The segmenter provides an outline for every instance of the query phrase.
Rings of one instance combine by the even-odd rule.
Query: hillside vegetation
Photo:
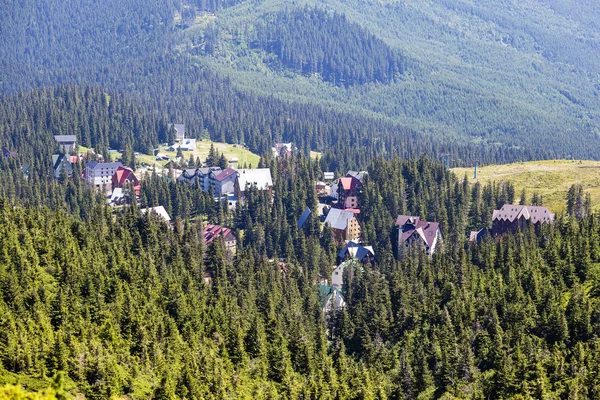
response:
[[[451,170],[460,178],[466,176],[470,183],[480,182],[484,184],[491,182],[510,182],[514,184],[517,195],[525,188],[529,197],[536,191],[542,196],[544,205],[548,206],[554,212],[564,211],[568,191],[572,184],[581,184],[585,192],[590,193],[594,205],[597,210],[600,205],[600,162],[575,160],[554,160],[550,161],[539,161],[501,165],[489,165],[477,167],[477,180],[473,179],[473,168],[456,168]]]

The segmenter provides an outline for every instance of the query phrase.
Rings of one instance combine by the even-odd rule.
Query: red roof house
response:
[[[227,228],[217,225],[208,224],[204,229],[203,234],[203,239],[205,244],[208,245],[214,242],[218,237],[222,237],[227,250],[234,254],[236,253],[237,241],[235,236],[230,228]]]
[[[439,223],[423,221],[418,217],[414,216],[398,215],[395,225],[399,228],[398,239],[398,252],[400,257],[405,249],[413,245],[421,245],[425,248],[427,255],[432,256],[438,244],[442,239]]]
[[[120,165],[115,172],[112,177],[112,188],[124,188],[126,185],[134,188],[136,195],[139,195],[141,189],[140,182],[131,169],[121,166]]]

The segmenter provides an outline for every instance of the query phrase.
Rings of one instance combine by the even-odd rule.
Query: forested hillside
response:
[[[298,118],[287,117],[288,110],[303,109],[320,131],[331,131],[345,143],[358,143],[348,129],[338,129],[332,114],[345,121],[351,114],[352,130],[362,136],[384,131],[386,146],[368,141],[379,153],[402,154],[406,146],[395,146],[398,136],[424,137],[426,142],[449,144],[427,146],[439,153],[449,152],[447,146],[469,148],[467,156],[453,155],[454,166],[470,164],[473,159],[501,162],[537,158],[596,158],[600,151],[598,136],[599,101],[597,8],[591,3],[528,0],[524,2],[476,3],[460,0],[422,2],[302,1],[292,6],[279,0],[153,3],[134,1],[109,3],[77,2],[46,3],[33,2],[22,8],[12,1],[0,5],[0,89],[5,93],[62,83],[93,85],[126,96],[134,102],[167,120],[183,120],[201,137],[206,128],[211,137],[233,142],[254,139],[248,130],[286,140],[305,141],[302,150],[335,151],[329,141],[306,140],[306,130],[299,135],[258,121],[274,121],[273,114],[298,123]],[[244,115],[256,120],[241,124],[233,107],[251,100],[252,107],[245,106]],[[252,145],[254,151],[270,147],[270,140]],[[484,154],[489,151],[504,153],[504,159]],[[418,147],[411,156],[424,150]],[[211,127],[216,116],[220,122]]]
[[[132,398],[341,398],[438,398],[444,394],[462,398],[596,398],[600,393],[598,361],[600,354],[600,228],[597,215],[579,220],[564,216],[538,236],[531,230],[473,246],[463,246],[464,230],[480,223],[490,209],[510,200],[511,188],[490,185],[471,189],[442,167],[425,159],[373,163],[362,200],[361,221],[378,254],[379,264],[355,269],[352,279],[346,278],[343,290],[348,307],[324,316],[319,300],[318,277],[329,272],[337,249],[327,228],[321,235],[314,219],[304,232],[296,228],[296,217],[307,206],[316,212],[316,199],[310,194],[317,167],[303,157],[272,164],[276,201],[251,190],[247,207],[231,213],[225,208],[208,216],[209,222],[232,223],[241,239],[237,257],[227,256],[221,243],[204,248],[200,221],[176,219],[173,231],[153,215],[142,216],[134,205],[113,216],[104,205],[93,206],[84,218],[35,206],[22,207],[21,199],[3,191],[0,215],[0,382],[15,376],[31,380],[63,371],[73,390],[92,399],[124,394]],[[417,251],[400,262],[393,258],[391,229],[397,213],[417,214],[443,222],[447,249],[431,259]],[[269,258],[286,258],[285,270]],[[146,193],[149,199],[156,189],[150,184]]]

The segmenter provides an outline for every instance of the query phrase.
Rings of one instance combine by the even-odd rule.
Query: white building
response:
[[[238,198],[243,197],[246,187],[254,186],[259,190],[267,190],[271,192],[273,184],[270,168],[261,168],[259,169],[242,169],[238,170],[238,177],[236,187],[236,194]]]
[[[91,161],[86,164],[85,179],[87,183],[94,186],[99,189],[104,187],[109,188],[112,186],[112,177],[115,173],[118,168],[122,166],[121,162],[99,163],[95,161]]]

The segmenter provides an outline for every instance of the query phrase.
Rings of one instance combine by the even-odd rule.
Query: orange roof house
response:
[[[112,188],[122,188],[127,185],[135,190],[136,195],[139,195],[141,188],[139,179],[135,175],[132,170],[126,167],[120,166],[115,172],[112,177]]]

